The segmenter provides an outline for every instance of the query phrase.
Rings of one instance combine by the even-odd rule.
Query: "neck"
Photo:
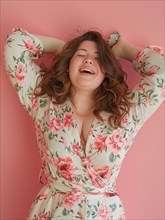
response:
[[[82,116],[88,115],[92,113],[93,113],[94,109],[94,101],[92,99],[92,95],[89,93],[82,91],[84,92],[76,92],[70,96],[70,99],[72,103],[75,113]]]

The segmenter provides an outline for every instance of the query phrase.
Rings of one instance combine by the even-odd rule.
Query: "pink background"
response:
[[[116,30],[120,31],[131,42],[144,46],[151,44],[158,45],[164,47],[164,1],[130,1],[119,1],[1,1],[1,45],[4,45],[6,37],[13,27],[22,27],[32,33],[52,35],[56,37],[68,40],[77,34],[80,29],[98,28],[106,35]],[[15,92],[8,79],[3,66],[2,65],[1,92],[1,142],[2,146],[1,151],[1,219],[25,219],[27,215],[32,202],[41,187],[38,180],[38,176],[40,167],[40,162],[34,130],[32,121],[19,102]],[[125,207],[127,219],[131,220],[140,219],[160,220],[165,219],[164,212],[164,111],[164,106],[162,105],[141,130],[126,158],[124,162],[117,182],[118,190]],[[138,74],[131,70],[131,65],[127,62],[122,61],[125,70],[129,72],[129,83],[132,87],[138,78]]]

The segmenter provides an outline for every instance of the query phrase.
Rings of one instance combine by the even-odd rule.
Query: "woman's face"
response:
[[[80,45],[73,57],[72,57],[69,68],[69,73],[70,79],[74,88],[75,88],[77,92],[77,89],[82,90],[87,90],[92,92],[98,88],[103,81],[105,77],[105,75],[102,71],[99,64],[98,57],[98,51],[96,42],[90,41],[83,41]]]

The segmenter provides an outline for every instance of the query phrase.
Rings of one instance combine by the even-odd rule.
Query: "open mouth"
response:
[[[94,75],[96,73],[90,69],[85,69],[87,68],[83,69],[80,69],[80,72],[82,73],[91,74],[89,75]]]

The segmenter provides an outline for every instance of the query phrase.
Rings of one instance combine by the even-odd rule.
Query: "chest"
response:
[[[79,133],[81,141],[81,144],[84,145],[86,144],[90,131],[92,125],[95,117],[95,116],[92,112],[92,114],[85,116],[80,116],[75,114],[75,118],[77,125],[77,126]]]

